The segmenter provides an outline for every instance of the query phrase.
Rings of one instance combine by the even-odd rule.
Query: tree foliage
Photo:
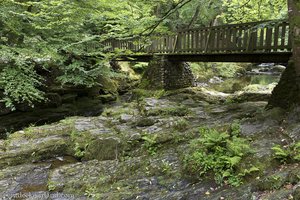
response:
[[[6,103],[7,106],[12,108],[15,103],[27,103],[34,106],[34,102],[43,100],[43,93],[40,88],[43,85],[44,81],[38,72],[39,67],[47,71],[50,67],[54,67],[60,70],[60,75],[56,81],[61,84],[67,84],[84,85],[90,87],[99,84],[99,78],[108,76],[109,72],[105,63],[109,55],[103,53],[103,47],[100,43],[105,39],[113,37],[126,37],[141,32],[141,29],[154,21],[155,17],[151,16],[152,5],[135,1],[101,0],[94,1],[90,0],[84,1],[50,0],[38,1],[31,1],[5,0],[0,2],[0,90],[3,93],[1,101]]]
[[[270,20],[279,19],[283,19],[287,18],[287,0],[223,0],[223,5],[224,9],[221,17],[225,19],[223,20],[228,23],[238,23],[255,21]]]
[[[35,102],[43,101],[43,90],[46,80],[40,73],[41,69],[45,71],[51,71],[54,67],[59,73],[55,83],[62,85],[69,84],[90,87],[100,84],[100,80],[109,77],[110,72],[107,66],[107,60],[115,53],[105,53],[105,49],[100,43],[109,38],[129,38],[139,36],[147,37],[152,34],[176,31],[180,29],[214,25],[217,19],[221,19],[227,22],[241,22],[266,19],[275,19],[285,17],[287,12],[284,0],[172,0],[80,0],[1,0],[0,5],[0,101],[5,103],[7,107],[14,108],[14,104],[25,103],[33,106]]]

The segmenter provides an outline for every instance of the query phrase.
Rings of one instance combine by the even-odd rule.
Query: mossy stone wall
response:
[[[184,88],[189,87],[194,85],[194,77],[191,69],[189,64],[185,62],[174,62],[170,61],[164,56],[154,56],[150,62],[147,70],[146,70],[142,79],[142,87],[150,89],[164,89],[168,90]]]

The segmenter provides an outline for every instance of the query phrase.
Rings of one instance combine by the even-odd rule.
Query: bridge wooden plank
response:
[[[192,29],[190,32],[190,46],[189,51],[190,53],[194,53],[194,39],[195,41],[194,36],[194,32]]]
[[[197,53],[199,49],[199,45],[200,41],[199,40],[200,36],[200,32],[196,30],[194,32],[195,41],[193,42],[195,42],[194,45],[194,52]]]
[[[277,23],[274,28],[274,41],[273,50],[276,51],[278,50],[278,46],[279,36],[279,27]]]
[[[182,44],[183,40],[181,39],[183,39],[181,31],[179,34],[178,32],[177,43],[175,52],[180,53],[182,52]]]
[[[226,29],[226,42],[225,40],[226,44],[225,43],[226,46],[226,52],[230,52],[231,38],[231,30],[228,26]]]
[[[196,32],[195,31],[191,31],[192,35],[191,50],[194,54],[195,53],[197,52],[196,43]]]
[[[186,36],[183,31],[181,34],[180,40],[181,40],[180,52],[185,52],[186,37]]]
[[[210,47],[211,45],[211,52],[215,52],[217,49],[217,39],[216,41],[217,35],[218,33],[216,29],[213,28],[211,34]]]
[[[189,33],[187,32],[185,32],[185,41],[184,46],[185,44],[184,52],[187,53],[189,49],[189,41],[190,43],[189,38]]]
[[[207,40],[208,36],[208,31],[206,30],[201,30],[201,42],[200,40],[201,44],[201,48],[200,52],[203,52],[201,53],[205,52],[205,51],[207,44],[208,38]]]
[[[192,31],[189,31],[188,34],[188,39],[189,37],[188,44],[188,52],[191,53],[193,48],[192,45],[193,39],[192,35],[193,37]]]
[[[168,53],[171,53],[173,49],[174,40],[174,36],[170,36],[168,42]]]
[[[236,46],[237,50],[240,50],[241,52],[242,48],[242,44],[243,30],[244,30],[243,27],[238,27],[236,35]]]
[[[243,43],[242,47],[242,51],[245,52],[247,51],[247,47],[249,39],[249,30],[246,30],[245,28],[244,32]]]
[[[281,40],[280,49],[283,50],[285,49],[285,45],[286,37],[287,24],[286,23],[282,23],[281,26],[282,27],[281,32]]]
[[[226,29],[228,28],[224,29],[223,36],[223,51],[226,52],[227,51],[227,47],[228,41],[227,42],[228,37],[227,39],[228,29]]]
[[[203,52],[206,53],[208,49],[208,44],[209,46],[208,42],[209,44],[210,30],[208,29],[206,30],[205,31],[205,37],[203,38],[204,44]]]
[[[265,28],[264,27],[259,29],[260,30],[259,35],[259,44],[257,48],[259,50],[263,50],[264,48],[264,46],[265,42],[264,44],[265,40]]]
[[[252,39],[251,46],[251,50],[252,52],[256,50],[257,46],[257,30],[252,30],[252,37],[251,35]]]
[[[168,38],[167,37],[163,37],[162,40],[162,49],[164,53],[167,53],[167,40]]]
[[[238,50],[237,47],[237,42],[238,32],[240,27],[232,27],[231,30],[232,28],[231,33],[231,43],[229,48],[231,52],[237,51]]]
[[[194,31],[194,51],[196,54],[199,48],[199,32],[198,31]]]
[[[220,29],[220,35],[219,33],[220,39],[219,44],[220,52],[223,52],[224,50],[225,45],[224,44],[225,41],[224,38],[225,37],[224,34],[225,29]]]
[[[193,51],[193,47],[194,49],[193,44],[194,40],[193,31],[190,31],[189,34],[189,39],[190,37],[189,44],[189,52],[192,53]]]
[[[225,37],[226,29],[221,29],[220,32],[220,48],[221,52],[224,52],[226,45],[225,47],[226,39]]]
[[[197,52],[200,53],[202,52],[202,48],[203,42],[202,43],[203,35],[203,31],[196,30],[198,34],[197,48]]]
[[[266,41],[265,50],[266,52],[270,52],[272,49],[272,42],[273,28],[271,27],[267,27],[266,34]]]
[[[210,50],[210,46],[211,34],[212,30],[211,29],[207,31],[207,36],[205,42],[205,46],[204,53],[208,53]]]
[[[220,31],[217,27],[217,29],[215,29],[215,33],[214,44],[214,51],[218,52],[220,49],[219,44],[220,46],[219,42],[220,44]]]
[[[243,52],[246,48],[246,44],[244,44],[248,41],[246,40],[245,39],[245,35],[246,37],[249,35],[245,34],[246,32],[247,27],[241,26],[243,27],[239,27],[239,32],[237,38],[238,42],[237,40],[237,45],[236,47],[238,51],[239,52]]]

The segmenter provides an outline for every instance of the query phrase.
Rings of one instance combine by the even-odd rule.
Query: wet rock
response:
[[[54,191],[63,191],[64,193],[79,194],[83,194],[90,187],[97,186],[97,181],[104,183],[107,181],[110,181],[111,177],[115,171],[116,161],[104,161],[100,162],[96,160],[91,161],[86,162],[63,166],[57,169],[50,173],[48,185],[50,182]],[[81,179],[83,181],[77,181]]]
[[[140,105],[142,112],[145,116],[159,116],[159,115],[163,116],[167,115],[176,116],[184,116],[189,114],[189,109],[185,106],[183,106],[177,103],[166,99],[161,99],[147,98],[142,102],[141,101]]]
[[[103,95],[99,95],[99,99],[100,99],[102,103],[107,103],[112,102],[117,100],[117,96],[112,94],[107,94]]]
[[[11,197],[7,199],[11,199],[14,195],[16,197],[35,196],[33,195],[39,196],[38,193],[47,191],[47,183],[48,175],[50,167],[50,164],[46,163],[44,164],[29,164],[10,167],[0,171],[0,195],[2,198],[7,197]]]
[[[3,168],[7,166],[11,166],[20,164],[25,163],[38,161],[40,160],[52,158],[56,156],[65,154],[65,152],[68,152],[67,148],[68,146],[66,137],[57,136],[53,135],[45,138],[37,138],[27,139],[22,135],[20,135],[19,138],[13,139],[9,142],[6,143],[5,147],[5,151],[0,151],[0,168]]]
[[[16,131],[25,127],[29,125],[27,124],[43,125],[46,123],[56,122],[68,116],[72,116],[76,115],[83,116],[92,116],[99,115],[103,110],[103,105],[96,99],[80,98],[74,103],[65,103],[58,107],[54,106],[51,108],[35,108],[33,112],[32,110],[24,112],[19,111],[11,112],[1,116],[0,117],[1,124],[0,125],[0,139],[6,138],[6,133]]]
[[[142,132],[149,133],[149,134],[158,133],[162,131],[163,129],[162,128],[155,125],[148,127],[147,128],[142,130]]]
[[[141,118],[136,121],[136,126],[138,127],[142,127],[151,126],[155,124],[156,122],[157,121],[153,118],[149,117],[145,117]]]
[[[64,193],[79,194],[85,191],[91,191],[91,194],[100,199],[120,199],[125,198],[134,199],[143,196],[147,198],[161,198],[162,194],[170,192],[167,188],[173,191],[175,189],[184,188],[188,183],[183,184],[177,177],[176,173],[180,167],[176,153],[173,151],[167,151],[164,154],[154,158],[144,157],[140,157],[130,158],[122,162],[110,161],[91,161],[64,166],[54,170],[49,177],[49,181],[55,189],[55,191],[60,191]]]
[[[75,102],[77,97],[78,97],[78,94],[74,93],[69,93],[71,94],[66,94],[61,96],[62,103],[74,103]]]
[[[285,66],[281,65],[276,65],[272,68],[272,72],[278,72],[282,73],[286,68]]]
[[[96,159],[101,161],[102,160],[114,160],[118,159],[118,157],[122,149],[121,148],[121,142],[120,138],[114,136],[108,137],[107,136],[102,138],[100,137],[96,139],[91,141],[88,145],[86,149],[85,154],[83,158],[83,160],[89,160]]]
[[[210,93],[201,89],[187,88],[183,92],[173,91],[159,99],[149,98],[135,102],[122,104],[118,103],[110,105],[101,116],[68,118],[56,124],[27,129],[13,134],[5,141],[0,140],[0,184],[4,189],[0,193],[11,186],[7,183],[12,183],[10,194],[20,191],[20,182],[16,184],[12,180],[22,180],[25,184],[30,179],[34,179],[33,183],[38,186],[40,182],[35,182],[35,177],[41,177],[41,184],[47,187],[40,191],[34,191],[34,194],[67,194],[74,195],[76,199],[201,199],[206,200],[235,199],[239,200],[258,199],[277,199],[276,195],[282,199],[287,198],[286,195],[296,195],[296,187],[299,183],[300,174],[297,166],[286,166],[287,170],[272,158],[272,147],[276,144],[286,144],[293,139],[296,140],[300,119],[297,109],[288,113],[281,109],[263,110],[267,103],[263,101],[218,104],[229,97],[223,94]],[[226,186],[217,186],[211,175],[203,176],[201,180],[192,177],[183,170],[184,161],[183,156],[187,153],[188,145],[191,139],[201,137],[199,133],[199,127],[205,126],[225,130],[229,128],[231,123],[239,119],[242,137],[248,137],[254,152],[241,163],[246,166],[250,163],[260,168],[259,178],[249,176],[244,180],[245,184],[237,188]],[[63,160],[65,154],[74,156],[82,162],[70,162],[62,164],[48,163],[49,159]],[[280,176],[276,172],[284,174],[283,179],[278,184],[267,178]],[[51,198],[56,200],[71,199],[71,197]],[[9,178],[14,172],[16,176],[28,178]],[[46,159],[47,163],[37,163]],[[36,188],[29,186],[30,191]],[[3,176],[3,169],[7,175]],[[211,104],[214,100],[217,104]],[[275,185],[277,189],[272,189]]]
[[[268,101],[271,95],[271,93],[263,93],[247,92],[241,92],[234,95],[230,98],[230,101],[235,102],[241,102],[254,101],[252,102],[259,101]]]
[[[119,119],[121,123],[126,123],[132,120],[133,119],[133,115],[123,114],[122,114]]]
[[[131,136],[130,134],[129,141],[135,141],[143,139],[142,138],[141,134],[139,133],[133,133]]]
[[[214,114],[218,114],[227,112],[228,110],[225,108],[214,108],[210,110],[210,113]]]
[[[5,115],[10,113],[12,111],[10,109],[6,107],[4,103],[0,103],[0,116]]]
[[[223,81],[222,78],[218,77],[214,76],[216,77],[214,77],[210,79],[209,78],[209,83],[215,84],[220,83],[224,82]]]
[[[217,103],[225,101],[226,97],[228,97],[228,94],[223,93],[214,91],[210,91],[204,88],[193,87],[187,88],[172,91],[168,91],[168,93],[164,97],[172,101],[178,102],[182,102],[186,100],[191,99],[198,103],[198,102],[202,104],[205,102],[212,103]]]
[[[292,125],[291,128],[290,128],[286,131],[287,133],[293,140],[298,141],[300,140],[300,133],[299,135],[300,131],[300,124],[294,124],[296,125]]]
[[[287,181],[288,172],[279,172],[279,173],[271,175],[270,176],[265,178],[261,180],[254,184],[256,185],[254,186],[255,190],[261,191],[279,189],[284,186],[284,185]]]
[[[249,119],[244,121],[241,126],[241,134],[244,135],[262,134],[263,133],[270,132],[267,130],[274,130],[274,128],[278,130],[279,131],[281,130],[279,125],[282,120],[284,119],[285,115],[285,111],[279,108],[274,109],[266,111],[262,110],[261,109],[261,113],[256,113],[256,118]]]
[[[296,188],[293,193],[293,195],[292,195],[294,199],[300,199],[300,187],[299,186],[297,187]]]

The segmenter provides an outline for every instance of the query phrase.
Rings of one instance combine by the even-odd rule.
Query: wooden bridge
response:
[[[124,53],[115,60],[122,61],[149,61],[155,55],[165,55],[171,61],[184,61],[207,62],[272,62],[279,63],[288,61],[292,54],[291,32],[288,21],[264,21],[248,23],[217,26],[185,30],[180,31],[172,35],[163,35],[152,37],[150,41],[141,38],[122,40],[110,39],[105,41],[104,45],[107,51],[123,50]]]

